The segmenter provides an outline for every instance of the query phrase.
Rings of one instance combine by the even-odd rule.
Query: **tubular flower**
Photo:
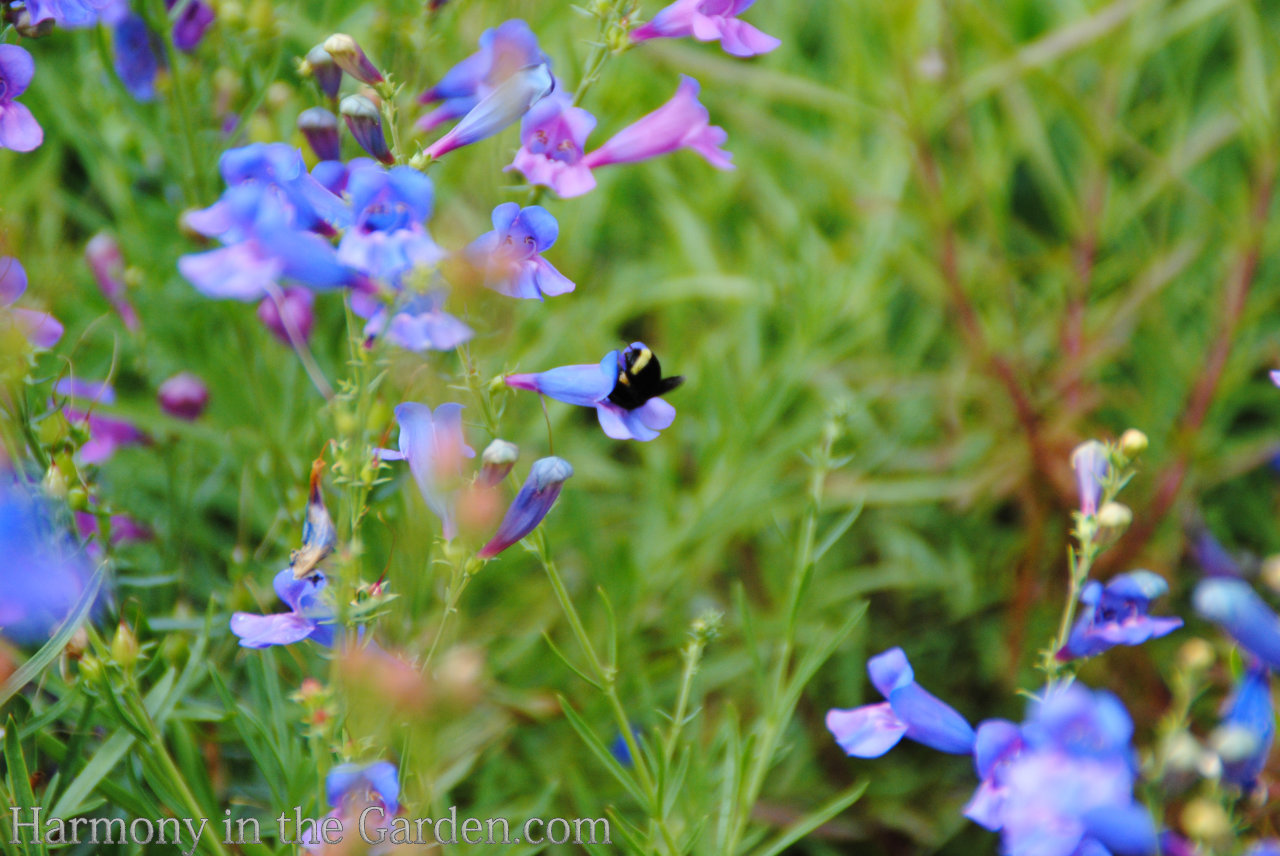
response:
[[[691,148],[718,169],[732,169],[731,154],[720,148],[727,138],[727,134],[721,127],[709,125],[709,112],[698,100],[700,85],[692,78],[683,75],[675,95],[663,106],[626,127],[584,158],[583,163],[592,169],[612,164],[636,162],[672,152],[682,148]]]
[[[315,322],[314,307],[315,296],[313,292],[303,287],[292,286],[284,288],[263,298],[257,312],[260,322],[280,341],[286,345],[292,345],[295,336],[301,344],[309,340]]]
[[[85,551],[77,547],[67,530],[56,524],[47,503],[37,489],[0,467],[0,554],[5,558],[0,564],[0,635],[17,644],[41,644],[50,637],[84,594],[91,581],[91,566]]]
[[[34,62],[30,54],[24,49],[15,45],[0,45],[0,147],[20,152],[30,152],[43,143],[43,130],[31,113],[24,105],[17,103],[15,99],[27,89],[34,75]]]
[[[826,716],[826,724],[840,746],[848,755],[866,758],[881,757],[900,741],[904,736],[940,751],[955,754],[966,754],[974,750],[974,730],[959,713],[926,691],[915,682],[913,670],[901,648],[892,648],[870,659],[867,668],[873,684],[888,701],[852,709],[831,709]]]
[[[719,41],[726,52],[734,56],[747,57],[770,52],[780,45],[779,41],[737,18],[753,4],[755,0],[678,0],[657,13],[652,20],[629,33],[631,40],[638,42],[656,38],[678,38],[691,36],[702,42]]]
[[[449,132],[426,148],[424,153],[433,158],[438,158],[449,152],[491,136],[520,120],[537,102],[552,92],[555,84],[547,63],[543,62],[516,70],[478,102]]]
[[[63,326],[50,314],[11,306],[27,291],[28,279],[25,269],[16,258],[0,256],[0,330],[12,323],[33,346],[46,349],[50,348],[60,340],[64,330]]]
[[[498,530],[492,538],[477,554],[479,558],[487,559],[497,555],[532,532],[543,520],[559,496],[564,482],[573,475],[573,468],[565,459],[552,456],[535,461],[526,480],[504,516]]]
[[[395,417],[400,427],[399,450],[378,450],[382,460],[403,460],[407,462],[421,494],[429,509],[442,520],[444,539],[449,540],[456,536],[456,524],[454,518],[454,491],[449,483],[460,481],[461,459],[475,457],[475,451],[464,442],[461,419],[462,405],[451,403],[442,404],[433,411],[426,405],[415,402],[405,402],[395,408]]]
[[[125,296],[126,286],[124,278],[124,259],[117,241],[108,233],[100,232],[88,241],[85,248],[85,256],[100,290],[121,317],[127,329],[134,331],[139,327],[139,319],[136,311]]]
[[[342,69],[355,80],[370,86],[383,82],[384,77],[355,40],[347,34],[334,34],[327,38],[322,47]]]
[[[536,37],[524,21],[513,19],[483,33],[479,40],[480,50],[452,68],[436,85],[422,94],[419,99],[420,103],[444,102],[418,121],[417,128],[425,133],[442,124],[466,115],[484,98],[518,70],[548,61],[538,45]]]
[[[653,440],[674,421],[676,409],[658,396],[675,388],[683,381],[682,377],[662,377],[660,364],[650,349],[642,342],[636,342],[624,351],[611,351],[597,364],[563,366],[536,374],[515,374],[504,377],[507,386],[536,392],[566,403],[596,408],[599,422],[606,435],[614,439]]]
[[[322,601],[320,593],[328,583],[323,574],[317,572],[308,578],[296,579],[292,568],[285,568],[274,577],[273,584],[278,597],[290,607],[290,612],[263,615],[235,612],[230,619],[230,629],[240,640],[241,647],[263,648],[273,645],[287,645],[309,638],[327,647],[332,645],[334,635],[332,610]]]
[[[467,257],[485,272],[485,286],[512,297],[541,300],[545,296],[554,296],[574,291],[574,284],[540,255],[554,244],[558,236],[558,225],[554,217],[540,206],[520,207],[517,203],[509,202],[497,206],[492,213],[493,230],[476,239],[466,250]]]
[[[1246,671],[1233,693],[1224,703],[1222,723],[1213,736],[1213,741],[1222,764],[1222,780],[1248,791],[1254,788],[1269,756],[1275,732],[1275,715],[1272,703],[1269,672],[1262,664],[1254,662]]]
[[[1132,798],[1136,763],[1130,743],[1133,725],[1121,702],[1106,692],[1092,692],[1078,683],[1052,690],[1044,699],[1033,702],[1031,714],[1015,734],[1008,723],[998,721],[989,729],[979,728],[979,744],[975,756],[983,783],[966,809],[966,815],[990,829],[1001,831],[1003,850],[1009,856],[1080,856],[1084,854],[1154,854],[1159,846],[1150,813]]]
[[[1152,617],[1147,614],[1150,602],[1168,591],[1168,585],[1163,578],[1149,571],[1139,570],[1116,576],[1104,586],[1096,581],[1087,582],[1079,598],[1084,607],[1065,645],[1056,655],[1061,660],[1094,656],[1117,645],[1138,645],[1152,638],[1163,636],[1182,626],[1183,620],[1177,617]]]
[[[1273,670],[1280,669],[1280,618],[1254,592],[1248,583],[1238,579],[1210,578],[1198,583],[1193,595],[1193,605],[1201,616],[1216,623],[1248,651]]]
[[[385,164],[392,164],[396,160],[388,145],[379,109],[368,97],[358,94],[346,96],[339,105],[339,110],[350,132],[362,149],[372,157]]]
[[[572,96],[558,85],[555,90],[532,107],[523,117],[521,127],[521,146],[512,162],[504,171],[518,170],[530,184],[548,186],[563,199],[586,194],[597,185],[590,168],[583,161],[585,141],[597,124],[596,118],[586,110],[572,105]]]

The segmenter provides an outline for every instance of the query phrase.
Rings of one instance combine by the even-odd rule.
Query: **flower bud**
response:
[[[383,82],[384,78],[380,71],[376,68],[358,44],[351,36],[344,34],[333,34],[323,44],[323,48],[344,71],[359,82],[369,85],[374,85]]]
[[[324,95],[331,99],[336,98],[340,88],[342,77],[342,70],[335,60],[323,46],[316,46],[309,51],[304,61],[305,69],[313,76]]]
[[[1087,517],[1097,513],[1097,505],[1102,495],[1102,481],[1106,478],[1109,466],[1107,449],[1103,444],[1095,440],[1090,440],[1077,447],[1071,454],[1071,466],[1075,470],[1079,494],[1081,513]]]
[[[1098,522],[1100,526],[1115,530],[1123,530],[1129,526],[1133,518],[1132,511],[1126,506],[1120,503],[1112,501],[1104,504],[1098,512]]]
[[[189,372],[181,372],[162,383],[158,391],[158,399],[161,409],[171,416],[188,421],[194,421],[202,414],[208,402],[209,392],[204,382],[197,376]]]
[[[1231,821],[1222,806],[1208,799],[1198,798],[1187,803],[1181,814],[1182,827],[1186,834],[1201,841],[1221,842],[1230,840],[1233,834]]]
[[[139,652],[139,645],[136,637],[127,624],[121,622],[118,626],[110,647],[112,659],[126,671],[130,671],[138,660]]]
[[[477,479],[477,484],[484,487],[494,487],[500,484],[507,476],[517,460],[519,455],[519,448],[514,444],[501,439],[495,439],[486,448],[482,454],[482,465],[480,473]]]
[[[340,160],[340,142],[337,119],[330,110],[320,107],[313,107],[302,112],[298,117],[297,126],[318,158],[323,161],[330,160]]]
[[[314,325],[314,293],[307,288],[295,286],[285,288],[279,296],[269,295],[258,306],[258,316],[260,320],[278,340],[287,345],[292,345],[293,339],[290,330],[301,344],[307,342]]]
[[[1148,438],[1146,434],[1138,429],[1129,428],[1121,436],[1119,442],[1119,449],[1125,456],[1131,459],[1136,457],[1148,448]]]
[[[538,526],[554,504],[559,495],[564,482],[573,475],[573,467],[565,460],[555,456],[540,459],[533,464],[529,476],[508,509],[495,536],[476,554],[483,559],[492,558],[526,536]]]
[[[363,95],[353,95],[345,97],[340,104],[340,111],[352,135],[365,152],[385,164],[394,164],[394,158],[389,149],[383,130],[381,116],[378,109],[371,100]]]
[[[1182,644],[1177,652],[1177,659],[1180,669],[1186,672],[1201,672],[1209,668],[1213,664],[1215,657],[1212,645],[1202,638],[1195,637]]]

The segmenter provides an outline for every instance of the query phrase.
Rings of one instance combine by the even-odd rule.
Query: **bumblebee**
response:
[[[662,377],[659,360],[648,347],[640,343],[635,343],[622,352],[620,369],[614,389],[606,399],[627,410],[634,410],[652,398],[660,396],[680,386],[684,380],[683,376]]]

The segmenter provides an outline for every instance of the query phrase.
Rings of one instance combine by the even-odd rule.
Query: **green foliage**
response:
[[[615,853],[993,853],[996,843],[958,815],[974,784],[970,761],[904,745],[890,764],[845,759],[822,724],[825,710],[869,702],[865,658],[895,644],[907,648],[922,683],[973,720],[1017,713],[1066,592],[1066,539],[1075,498],[1066,459],[1077,441],[1140,427],[1152,441],[1127,492],[1137,519],[1107,559],[1164,572],[1180,605],[1189,589],[1181,521],[1199,513],[1226,543],[1264,554],[1280,549],[1271,472],[1280,399],[1264,375],[1280,358],[1272,323],[1280,296],[1275,209],[1280,6],[1243,0],[759,1],[746,17],[783,41],[777,52],[746,62],[690,40],[648,42],[606,59],[583,104],[600,118],[594,144],[670,97],[682,72],[698,78],[712,121],[725,127],[737,170],[718,173],[690,152],[598,173],[599,188],[578,200],[537,196],[561,223],[551,259],[579,288],[542,304],[470,289],[451,303],[479,333],[459,354],[367,353],[353,342],[341,296],[320,294],[312,354],[338,396],[326,402],[294,355],[261,328],[251,306],[206,300],[177,275],[176,258],[200,247],[178,227],[180,212],[217,198],[219,152],[250,141],[302,142],[293,118],[320,98],[292,62],[330,32],[351,32],[399,84],[400,129],[411,148],[412,98],[473,49],[480,31],[512,16],[528,20],[565,81],[577,83],[600,35],[596,18],[561,2],[454,0],[431,18],[410,0],[224,0],[219,22],[193,57],[174,54],[158,101],[136,103],[111,76],[105,32],[61,32],[31,43],[38,76],[23,100],[44,124],[47,142],[31,155],[0,151],[0,252],[22,258],[39,302],[67,323],[67,338],[18,385],[25,413],[43,413],[53,377],[113,378],[124,412],[155,438],[79,475],[104,508],[148,522],[156,540],[113,550],[115,610],[144,644],[137,667],[127,671],[94,636],[67,649],[77,618],[5,684],[4,804],[42,805],[54,816],[207,817],[220,834],[223,812],[261,819],[265,843],[237,848],[248,855],[293,852],[270,832],[282,807],[323,815],[323,774],[341,759],[397,761],[408,815],[610,817]],[[577,472],[538,534],[477,571],[437,543],[438,527],[403,470],[361,468],[393,429],[390,408],[402,401],[464,402],[469,440],[479,450],[499,431],[530,460],[555,451]],[[325,487],[343,541],[336,567],[349,599],[382,577],[396,597],[378,605],[377,639],[413,665],[409,676],[308,645],[247,652],[226,629],[232,610],[278,611],[269,582],[298,544],[312,460],[337,461]],[[657,442],[624,444],[604,438],[588,411],[490,388],[494,376],[585,362],[640,337],[687,383],[670,396],[680,415]],[[433,164],[436,241],[455,249],[484,231],[494,204],[535,198],[505,167],[517,142],[513,129]],[[96,289],[81,254],[87,237],[105,228],[120,241],[143,328],[131,336]],[[1118,691],[1149,730],[1161,707],[1139,696],[1171,672],[1175,638],[1087,674]],[[212,390],[208,414],[188,425],[156,411],[154,389],[179,369],[197,372]],[[0,422],[10,455],[32,457],[18,418]],[[631,741],[631,767],[609,752],[616,737]]]

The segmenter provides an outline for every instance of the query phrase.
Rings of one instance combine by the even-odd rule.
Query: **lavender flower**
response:
[[[434,199],[433,187],[429,177],[405,165],[387,169],[367,161],[358,161],[350,167],[344,187],[350,200],[352,227],[346,231],[338,248],[338,259],[370,277],[398,288],[404,275],[415,268],[434,266],[445,256],[422,224],[431,216]]]
[[[529,534],[540,524],[556,501],[566,480],[573,475],[573,467],[562,458],[554,457],[541,458],[533,463],[528,477],[505,514],[498,530],[492,538],[477,554],[479,558],[486,559],[494,557]]]
[[[151,439],[131,422],[125,419],[101,414],[97,409],[98,404],[111,405],[115,400],[115,392],[108,384],[73,378],[64,378],[55,385],[55,392],[70,398],[87,400],[92,410],[82,410],[68,406],[63,407],[63,414],[69,421],[82,423],[87,429],[90,439],[80,447],[77,454],[80,461],[85,464],[98,464],[110,459],[118,448],[133,445],[144,445]]]
[[[1168,585],[1163,578],[1149,571],[1138,570],[1116,576],[1104,586],[1096,581],[1089,581],[1081,592],[1080,601],[1084,607],[1064,646],[1056,656],[1061,660],[1094,656],[1117,645],[1138,645],[1152,638],[1163,636],[1182,626],[1183,620],[1177,617],[1160,618],[1147,615],[1150,602],[1168,591]]]
[[[426,133],[442,124],[466,115],[485,97],[519,69],[535,66],[547,61],[538,44],[537,38],[523,20],[513,19],[483,33],[479,40],[480,50],[452,68],[438,83],[419,97],[421,103],[443,102],[440,106],[418,121],[417,128]]]
[[[540,255],[554,244],[558,235],[558,225],[554,217],[540,206],[531,206],[521,209],[517,203],[509,202],[498,206],[491,212],[494,230],[483,235],[470,244],[466,251],[467,256],[484,271],[486,286],[511,297],[542,300],[544,296],[555,296],[573,291],[575,285]]]
[[[523,117],[521,127],[521,146],[512,162],[504,171],[518,170],[530,184],[548,186],[563,199],[578,196],[595,189],[596,181],[589,167],[583,163],[585,141],[597,124],[596,118],[586,110],[572,105],[572,96],[557,85],[557,89],[533,106]]]
[[[1212,738],[1222,763],[1222,780],[1250,792],[1254,788],[1268,758],[1275,733],[1275,716],[1272,703],[1269,672],[1261,663],[1254,663],[1245,672],[1235,690],[1223,705],[1223,722]]]
[[[657,13],[652,20],[630,33],[630,39],[637,42],[655,38],[678,38],[691,36],[700,42],[719,41],[726,52],[734,56],[747,57],[770,52],[781,44],[779,40],[738,19],[741,14],[753,4],[755,0],[678,0]]]
[[[318,573],[303,579],[295,579],[292,568],[285,568],[274,577],[273,586],[280,599],[290,607],[290,612],[263,615],[235,612],[230,619],[230,629],[240,640],[241,647],[263,648],[273,645],[287,645],[309,638],[327,647],[332,645],[334,635],[332,610],[323,602],[320,595],[327,582],[323,574]]]
[[[547,62],[518,69],[481,99],[449,132],[426,148],[424,153],[433,158],[438,158],[451,151],[494,135],[519,120],[540,100],[551,93],[555,84]]]
[[[180,16],[173,22],[172,35],[175,48],[186,53],[193,52],[216,17],[213,8],[202,0],[189,0],[183,8]],[[166,8],[171,11],[180,0],[165,0]]]
[[[156,50],[156,38],[140,15],[126,10],[111,23],[114,66],[120,81],[132,96],[139,101],[148,101],[155,98],[155,80],[159,70],[159,63]]]
[[[474,333],[466,324],[443,310],[444,291],[414,294],[406,301],[392,308],[381,307],[369,312],[361,302],[353,298],[352,307],[359,314],[366,314],[370,317],[363,331],[367,341],[385,335],[388,341],[404,349],[416,352],[429,350],[448,351],[471,339]]]
[[[1201,616],[1215,622],[1243,647],[1272,669],[1280,669],[1280,618],[1253,591],[1249,584],[1241,580],[1226,578],[1211,578],[1200,581],[1193,594],[1193,606]]]
[[[910,664],[901,648],[892,648],[870,659],[867,668],[873,684],[888,701],[852,709],[833,709],[827,712],[826,724],[840,746],[848,755],[866,758],[878,757],[886,753],[905,736],[937,750],[954,754],[967,754],[974,749],[974,731],[960,714],[916,684]]]
[[[63,333],[63,326],[50,314],[12,306],[26,292],[28,279],[25,269],[16,258],[0,256],[0,311],[0,328],[11,322],[35,347],[48,349],[59,341]]]
[[[21,152],[30,152],[43,143],[43,131],[31,112],[23,105],[14,100],[27,89],[34,75],[34,62],[30,54],[23,48],[13,45],[0,45],[0,148],[6,148]]]
[[[92,570],[85,552],[77,547],[66,530],[55,523],[46,502],[36,489],[10,472],[0,469],[0,554],[5,558],[0,564],[0,635],[20,645],[36,645],[46,641],[70,613],[89,585]]]
[[[381,761],[367,764],[345,763],[334,767],[326,777],[326,796],[331,807],[328,817],[338,819],[345,830],[358,827],[372,837],[365,840],[380,841],[385,839],[390,825],[389,816],[397,814],[399,791],[397,767],[389,762]],[[303,833],[300,844],[309,852],[320,853],[328,849],[317,834],[316,827],[311,826]],[[386,847],[369,848],[368,853],[385,853]]]
[[[653,440],[674,421],[676,409],[658,396],[678,386],[684,378],[661,376],[660,364],[649,348],[641,342],[636,342],[623,352],[611,351],[597,364],[563,366],[536,374],[515,374],[504,377],[507,386],[536,392],[567,403],[596,408],[599,422],[606,435],[615,439]]]
[[[456,535],[453,482],[460,480],[461,459],[475,457],[475,451],[466,444],[462,431],[461,415],[463,406],[455,403],[442,404],[433,411],[426,405],[414,402],[407,402],[396,406],[394,413],[400,428],[398,450],[378,450],[382,460],[403,460],[407,462],[421,494],[429,509],[441,519],[444,538],[449,541]]]
[[[90,26],[97,22],[103,12],[118,6],[120,0],[27,0],[27,10],[30,15],[32,24],[38,24],[47,20],[53,21],[57,26],[65,28],[78,28]]]
[[[170,415],[188,421],[194,421],[203,413],[208,403],[209,393],[207,385],[195,374],[188,372],[180,372],[162,383],[158,390],[158,399],[161,409]]]
[[[1071,463],[1076,475],[1079,494],[1081,513],[1087,517],[1095,515],[1098,509],[1098,503],[1102,494],[1102,482],[1107,476],[1109,467],[1107,447],[1098,441],[1091,440],[1077,447],[1072,453]]]

